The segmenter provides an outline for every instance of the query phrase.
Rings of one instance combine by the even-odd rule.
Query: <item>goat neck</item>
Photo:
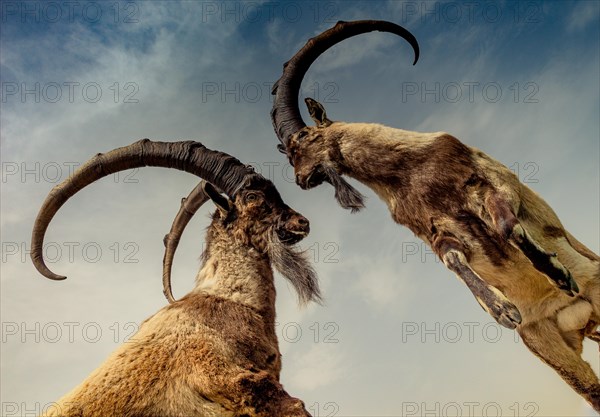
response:
[[[196,278],[196,285],[192,293],[201,293],[208,294],[243,304],[271,317],[274,319],[275,289],[272,268],[267,253],[257,249],[254,245],[237,238],[225,229],[218,219],[214,219],[207,235],[207,247],[202,256],[203,260],[202,266]]]

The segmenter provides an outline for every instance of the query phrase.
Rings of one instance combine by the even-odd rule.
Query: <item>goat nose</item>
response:
[[[300,226],[304,226],[304,227],[309,225],[309,220],[302,216],[300,216],[297,221]]]
[[[297,232],[306,233],[310,232],[309,231],[309,223],[308,219],[303,216],[299,214],[295,214],[291,219],[290,223],[291,229]]]

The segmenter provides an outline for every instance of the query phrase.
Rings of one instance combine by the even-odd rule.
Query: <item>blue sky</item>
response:
[[[373,122],[415,131],[446,131],[508,165],[555,209],[566,228],[597,254],[599,250],[600,15],[599,2],[333,2],[82,2],[70,13],[60,1],[57,16],[49,3],[4,1],[0,26],[2,202],[2,343],[0,403],[7,414],[16,403],[20,412],[52,402],[76,385],[122,342],[130,329],[166,304],[160,288],[162,241],[182,198],[197,181],[184,173],[146,169],[100,181],[68,202],[51,224],[47,238],[54,269],[69,276],[65,282],[49,282],[37,274],[26,256],[33,220],[46,194],[70,169],[96,154],[146,137],[157,140],[197,140],[212,148],[229,152],[272,178],[287,203],[311,219],[312,234],[302,245],[313,253],[325,294],[326,307],[297,308],[292,290],[278,277],[278,332],[284,358],[282,379],[289,392],[305,400],[314,415],[359,416],[419,415],[435,407],[450,414],[455,403],[466,413],[471,402],[478,413],[500,409],[503,415],[528,415],[577,416],[594,415],[560,378],[516,341],[513,331],[499,329],[468,292],[409,231],[393,223],[384,204],[366,188],[356,185],[368,196],[367,209],[355,216],[339,208],[328,185],[306,192],[291,183],[291,171],[277,149],[270,119],[270,86],[281,74],[282,65],[310,37],[332,26],[337,20],[388,19],[409,28],[421,43],[421,59],[413,68],[410,48],[404,41],[387,34],[373,33],[342,42],[317,60],[304,80],[301,95],[319,98],[333,120]],[[190,223],[174,264],[174,292],[180,297],[194,285],[208,207]],[[584,356],[597,371],[600,365],[595,345],[586,342]],[[80,329],[102,329],[98,340]],[[69,322],[79,323],[71,341],[68,336]],[[52,338],[55,322],[63,336]]]

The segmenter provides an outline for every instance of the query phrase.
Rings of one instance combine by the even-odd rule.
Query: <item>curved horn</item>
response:
[[[41,274],[50,279],[61,280],[67,278],[50,272],[43,259],[42,252],[44,236],[50,222],[62,205],[77,192],[98,179],[117,172],[132,168],[148,166],[172,168],[191,173],[214,184],[232,198],[239,189],[246,185],[248,180],[256,178],[257,174],[234,157],[222,152],[209,150],[200,143],[192,141],[172,142],[153,142],[146,138],[127,146],[115,149],[105,154],[98,154],[83,165],[70,177],[52,189],[42,205],[35,221],[32,234],[31,257],[34,265]]]
[[[272,122],[277,135],[282,144],[278,148],[284,152],[289,142],[291,135],[306,126],[301,117],[298,105],[298,96],[302,79],[312,63],[324,52],[334,45],[352,36],[373,31],[389,32],[400,36],[409,42],[413,49],[415,56],[413,66],[419,59],[419,47],[416,38],[407,30],[400,26],[390,22],[377,20],[362,20],[349,22],[340,21],[332,28],[309,40],[289,61],[285,63],[282,76],[273,86],[272,94],[276,95],[271,113]]]
[[[171,282],[171,274],[173,259],[179,243],[182,234],[189,221],[200,208],[209,198],[204,189],[206,182],[203,180],[191,191],[187,198],[181,199],[181,206],[174,220],[169,233],[165,236],[163,240],[165,247],[165,252],[163,260],[163,292],[169,303],[173,303],[175,300],[172,293]]]

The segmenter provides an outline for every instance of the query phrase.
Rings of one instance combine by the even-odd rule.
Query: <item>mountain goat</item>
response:
[[[234,417],[309,416],[301,401],[288,395],[279,382],[281,359],[275,329],[275,291],[272,266],[278,269],[296,288],[301,302],[319,301],[320,297],[316,275],[306,257],[293,246],[309,233],[309,221],[285,204],[271,182],[228,154],[210,150],[196,142],[153,142],[146,139],[96,156],[85,164],[71,177],[55,187],[45,200],[36,219],[32,237],[32,260],[39,272],[53,280],[65,279],[47,268],[41,255],[44,236],[52,217],[70,197],[94,181],[115,172],[142,166],[168,167],[192,173],[208,181],[199,185],[193,194],[201,203],[210,199],[218,206],[206,235],[207,243],[194,289],[181,299],[163,308],[142,323],[137,333],[125,344],[121,346],[83,382],[60,400],[47,414],[56,416],[185,417]],[[220,194],[216,187],[228,196]]]
[[[537,194],[519,181],[513,172],[481,151],[466,145],[445,132],[424,133],[401,130],[377,124],[339,122],[330,120],[321,104],[312,99],[305,99],[309,112],[317,126],[305,126],[298,108],[298,95],[302,79],[313,61],[331,46],[351,36],[376,30],[394,33],[406,39],[414,49],[416,63],[419,53],[417,41],[407,30],[390,22],[378,21],[343,22],[311,39],[284,65],[283,74],[274,86],[275,99],[271,115],[276,133],[281,143],[278,149],[286,153],[295,170],[296,182],[303,189],[313,188],[326,180],[334,186],[337,200],[343,207],[357,210],[363,207],[362,196],[341,177],[347,175],[368,186],[386,203],[394,221],[405,226],[429,245],[451,271],[469,287],[482,307],[504,326],[517,329],[527,347],[543,361],[557,371],[566,382],[600,412],[600,382],[590,365],[581,358],[583,340],[586,336],[598,341],[597,327],[600,322],[600,257],[576,240],[563,226],[551,207]]]

